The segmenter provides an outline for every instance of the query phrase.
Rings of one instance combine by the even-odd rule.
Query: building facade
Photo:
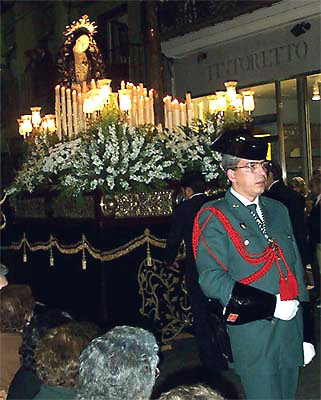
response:
[[[250,89],[254,92],[256,107],[252,114],[255,126],[263,131],[279,135],[279,142],[272,147],[272,158],[282,165],[284,178],[299,176],[309,180],[313,171],[320,168],[320,116],[321,112],[320,91],[321,79],[320,30],[321,2],[313,0],[284,0],[265,7],[236,17],[162,42],[162,50],[172,61],[173,68],[172,89],[178,98],[182,98],[187,91],[191,92],[192,96],[205,104],[205,111],[208,96],[219,90],[225,90],[224,81],[237,80],[239,92]]]

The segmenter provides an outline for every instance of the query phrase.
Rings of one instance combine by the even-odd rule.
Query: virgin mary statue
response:
[[[96,27],[94,23],[90,21],[87,15],[83,15],[78,21],[74,21],[71,25],[67,26],[64,33],[65,39],[63,44],[58,53],[57,62],[57,70],[58,72],[57,83],[67,87],[71,87],[84,82],[88,83],[93,79],[97,80],[105,77],[104,65],[103,63],[102,56],[94,39],[93,36],[96,32]]]

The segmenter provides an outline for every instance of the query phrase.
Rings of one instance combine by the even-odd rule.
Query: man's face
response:
[[[4,275],[0,275],[0,290],[4,287],[8,285],[8,282],[5,276]]]
[[[241,159],[238,163],[236,169],[230,169],[227,171],[227,175],[232,185],[233,189],[248,199],[248,200],[253,201],[258,195],[262,194],[265,188],[265,184],[267,179],[267,173],[264,164],[265,160],[253,160]]]

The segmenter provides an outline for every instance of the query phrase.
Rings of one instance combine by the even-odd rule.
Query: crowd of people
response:
[[[186,246],[186,258],[184,276],[194,320],[194,329],[205,379],[198,384],[182,385],[160,395],[159,400],[207,399],[220,400],[224,398],[218,387],[210,387],[205,376],[216,375],[216,385],[221,377],[221,373],[231,365],[239,376],[247,399],[295,399],[300,367],[308,365],[315,355],[312,305],[320,308],[320,267],[321,255],[320,232],[320,172],[315,172],[309,184],[309,191],[302,178],[292,179],[288,186],[283,182],[281,167],[277,163],[266,160],[268,139],[254,137],[248,129],[224,131],[213,143],[213,150],[222,153],[222,167],[230,184],[227,191],[211,198],[205,194],[206,183],[200,171],[186,171],[181,183],[184,201],[176,208],[164,255],[165,265],[170,267],[175,261],[180,243],[184,239]],[[143,328],[123,325],[104,332],[94,323],[74,320],[69,314],[60,310],[35,307],[36,303],[29,285],[8,283],[6,276],[8,269],[1,264],[0,269],[0,398],[4,399],[147,400],[151,398],[156,380],[159,374],[159,345],[153,333]],[[309,295],[307,274],[313,273],[314,295]],[[210,316],[213,312],[218,318],[214,329]]]
[[[1,309],[0,330],[1,361],[0,366],[0,400],[36,399],[41,400],[107,400],[146,400],[150,399],[157,378],[160,372],[158,368],[159,358],[159,346],[153,333],[143,328],[123,325],[117,326],[103,334],[96,324],[86,321],[76,321],[66,312],[56,309],[40,309],[35,313],[35,303],[30,286],[23,284],[8,284],[0,290]],[[222,396],[211,388],[201,384],[178,387],[161,395],[160,399],[175,400],[194,399],[222,400]]]

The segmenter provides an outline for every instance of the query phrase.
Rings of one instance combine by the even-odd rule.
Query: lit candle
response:
[[[138,117],[137,100],[137,90],[135,86],[133,86],[132,93],[132,107],[131,111],[132,115],[132,119],[131,120],[134,127],[135,125],[135,128],[138,124]]]
[[[31,107],[32,117],[32,125],[36,128],[38,128],[40,126],[41,122],[41,117],[40,115],[41,107]]]
[[[78,111],[78,115],[79,127],[80,131],[86,130],[85,129],[85,115],[83,109],[83,97],[81,92],[78,92],[77,94],[77,98],[78,108],[77,106]]]
[[[178,125],[179,125],[180,121],[179,108],[179,104],[177,99],[174,99],[172,102],[172,113],[173,119],[173,129],[176,130]]]
[[[164,116],[165,128],[168,129],[169,129],[168,120],[168,113],[171,107],[171,96],[166,96],[163,98],[164,108]]]
[[[77,135],[79,130],[78,120],[78,116],[77,99],[77,94],[76,90],[73,90],[72,93],[72,107],[73,121],[74,131],[75,135]]]
[[[144,107],[145,107],[144,111],[145,117],[145,123],[149,124],[151,123],[150,110],[150,101],[149,97],[145,97],[144,99],[145,99]]]
[[[185,98],[186,96],[186,106],[187,118],[188,126],[191,126],[193,117],[193,105],[191,101],[191,94],[188,92],[187,91]]]
[[[72,123],[72,111],[71,96],[71,92],[70,88],[68,88],[66,89],[67,107],[67,117],[68,133],[68,137],[71,138],[72,138],[73,134]]]
[[[67,135],[67,124],[66,105],[65,88],[63,85],[61,88],[61,110],[62,128],[62,135]]]
[[[180,105],[180,125],[185,126],[186,126],[186,104],[181,102]]]
[[[150,112],[151,124],[153,125],[155,124],[154,107],[154,100],[153,95],[154,97],[154,93],[153,89],[151,89],[149,90],[150,106]]]
[[[144,112],[144,97],[142,96],[139,97],[138,110],[138,121],[139,125],[141,125],[145,123]]]
[[[204,105],[203,101],[200,101],[198,104],[198,117],[202,122],[204,118]]]
[[[60,141],[62,139],[61,128],[61,119],[60,100],[60,87],[58,84],[55,88],[55,111],[57,130],[57,135]]]

